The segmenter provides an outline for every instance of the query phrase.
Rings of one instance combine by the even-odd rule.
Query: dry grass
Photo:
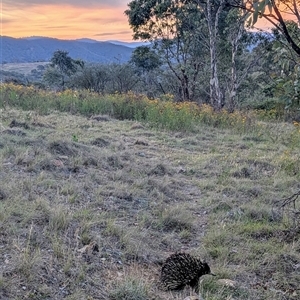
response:
[[[1,70],[6,71],[15,72],[26,75],[30,74],[32,70],[36,69],[37,66],[41,65],[45,66],[49,64],[49,62],[36,62],[32,63],[14,63],[0,64],[0,72]]]
[[[0,115],[0,299],[183,299],[192,292],[187,289],[180,292],[166,292],[160,289],[158,283],[160,264],[168,255],[176,251],[187,251],[206,259],[217,277],[204,277],[199,285],[203,299],[299,299],[300,253],[299,229],[292,231],[289,216],[273,205],[274,201],[288,196],[299,189],[299,138],[292,139],[293,127],[281,124],[282,134],[272,135],[269,131],[239,135],[228,130],[202,126],[191,133],[156,131],[136,122],[106,118],[97,120],[63,113],[53,113],[46,116],[6,108]],[[220,279],[232,280],[233,285],[226,285]],[[14,126],[8,127],[14,119]]]

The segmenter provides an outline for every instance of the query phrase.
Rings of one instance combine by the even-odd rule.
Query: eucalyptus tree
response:
[[[82,69],[76,72],[71,78],[71,83],[72,87],[76,87],[85,89],[102,94],[106,93],[107,86],[111,80],[110,76],[110,72],[109,65],[103,64],[96,64],[90,63],[85,65]]]
[[[248,21],[250,26],[257,24],[259,18],[264,18],[273,26],[272,31],[273,36],[272,51],[267,51],[265,56],[272,57],[272,65],[268,65],[271,70],[275,62],[277,70],[273,71],[274,76],[273,91],[280,99],[284,100],[286,109],[294,108],[299,109],[300,105],[300,0],[228,0],[229,5],[236,7],[250,13],[251,16]]]
[[[235,63],[240,38],[244,23],[245,17],[240,18],[236,13],[235,17],[241,21],[237,22],[232,17],[230,27],[239,27],[238,32],[229,36],[233,42],[231,46],[234,51],[230,54],[227,49],[223,51],[229,35],[225,36],[224,31],[228,25],[225,21],[226,17],[232,8],[228,4],[226,0],[151,0],[133,0],[128,4],[129,9],[125,11],[134,34],[134,39],[140,39],[152,42],[163,59],[163,63],[171,70],[178,83],[180,96],[181,100],[195,100],[200,90],[205,91],[206,81],[209,85],[209,90],[208,92],[209,102],[217,111],[226,105],[224,82],[220,82],[220,74],[219,65],[221,61],[227,60],[231,55],[233,59],[228,61],[227,69],[230,68],[230,62]],[[234,65],[232,70],[231,98],[234,99],[238,86],[236,78],[236,65]],[[205,74],[203,82],[200,82],[199,77]],[[235,99],[230,102],[234,103]]]
[[[138,74],[136,74],[134,69],[131,64],[127,63],[122,64],[118,63],[112,63],[108,65],[108,75],[110,79],[107,90],[110,93],[126,93],[133,90],[136,87],[140,80]]]
[[[136,66],[138,70],[142,71],[143,72],[147,72],[153,70],[157,68],[161,65],[160,58],[156,52],[152,49],[151,50],[151,46],[141,46],[136,48],[133,52],[131,56],[130,62]]]
[[[161,79],[163,71],[161,68],[162,62],[161,58],[153,48],[151,44],[147,46],[141,46],[136,48],[133,52],[131,56],[130,63],[134,68],[136,72],[140,78],[140,83],[136,87],[136,91],[147,94],[149,98],[153,98],[161,94],[166,94],[165,90],[161,84]]]
[[[276,95],[284,102],[286,111],[298,111],[299,115],[300,103],[300,58],[295,51],[292,51],[290,45],[283,34],[276,27],[273,31],[272,51],[266,55],[272,56],[273,63],[276,67],[276,70],[273,70],[273,80],[274,80],[272,89],[275,95]],[[291,21],[286,21],[286,26],[288,30],[291,37],[300,45],[300,29],[295,22]]]
[[[128,5],[129,9],[125,11],[134,34],[134,39],[139,39],[152,42],[154,48],[160,56],[163,65],[171,70],[178,84],[178,92],[181,100],[194,100],[197,86],[197,80],[199,72],[204,69],[207,63],[205,58],[209,52],[209,44],[207,40],[207,27],[205,23],[204,14],[199,8],[197,1],[190,1],[184,0],[180,1],[162,0],[133,0]]]
[[[75,74],[78,69],[84,67],[84,62],[80,60],[76,60],[70,57],[68,51],[58,50],[54,52],[49,65],[44,75],[44,80],[48,83],[53,86],[57,86],[63,89],[65,89],[67,81],[71,75]]]

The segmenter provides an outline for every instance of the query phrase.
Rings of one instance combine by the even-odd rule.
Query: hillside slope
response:
[[[75,59],[81,59],[88,62],[98,62],[102,63],[117,62],[124,62],[129,61],[133,48],[128,47],[107,42],[94,42],[75,40],[62,40],[51,38],[45,38],[43,37],[31,39],[19,38],[19,39],[3,36],[1,36],[1,50],[0,63],[11,63],[34,62],[42,62],[49,61],[52,56],[54,51],[59,50],[63,50],[68,51],[70,56]]]

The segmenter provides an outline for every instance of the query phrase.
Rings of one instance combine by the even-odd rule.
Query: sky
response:
[[[15,37],[44,36],[62,39],[66,39],[89,38],[97,40],[107,40],[132,41],[132,32],[129,26],[127,18],[124,13],[127,8],[127,4],[131,0],[0,0],[1,22],[1,35]]]
[[[89,38],[103,41],[107,40],[132,41],[132,31],[129,26],[127,18],[124,13],[130,0],[0,0],[1,28],[1,35],[15,37],[45,36],[63,39],[68,39]],[[267,21],[260,19],[261,27],[266,28],[270,27]]]

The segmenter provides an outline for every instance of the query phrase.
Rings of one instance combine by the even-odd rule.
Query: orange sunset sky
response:
[[[97,40],[109,40],[132,41],[132,32],[128,24],[127,17],[123,14],[127,8],[127,4],[131,0],[1,0],[1,35],[15,37],[44,36],[62,39],[66,39],[89,38]],[[265,28],[270,27],[266,21],[260,19],[261,27]]]
[[[127,17],[123,14],[127,8],[127,4],[131,0],[1,0],[1,35],[15,37],[42,36],[52,37],[64,39],[91,38],[97,40],[111,40],[132,41],[132,32],[128,24]]]

